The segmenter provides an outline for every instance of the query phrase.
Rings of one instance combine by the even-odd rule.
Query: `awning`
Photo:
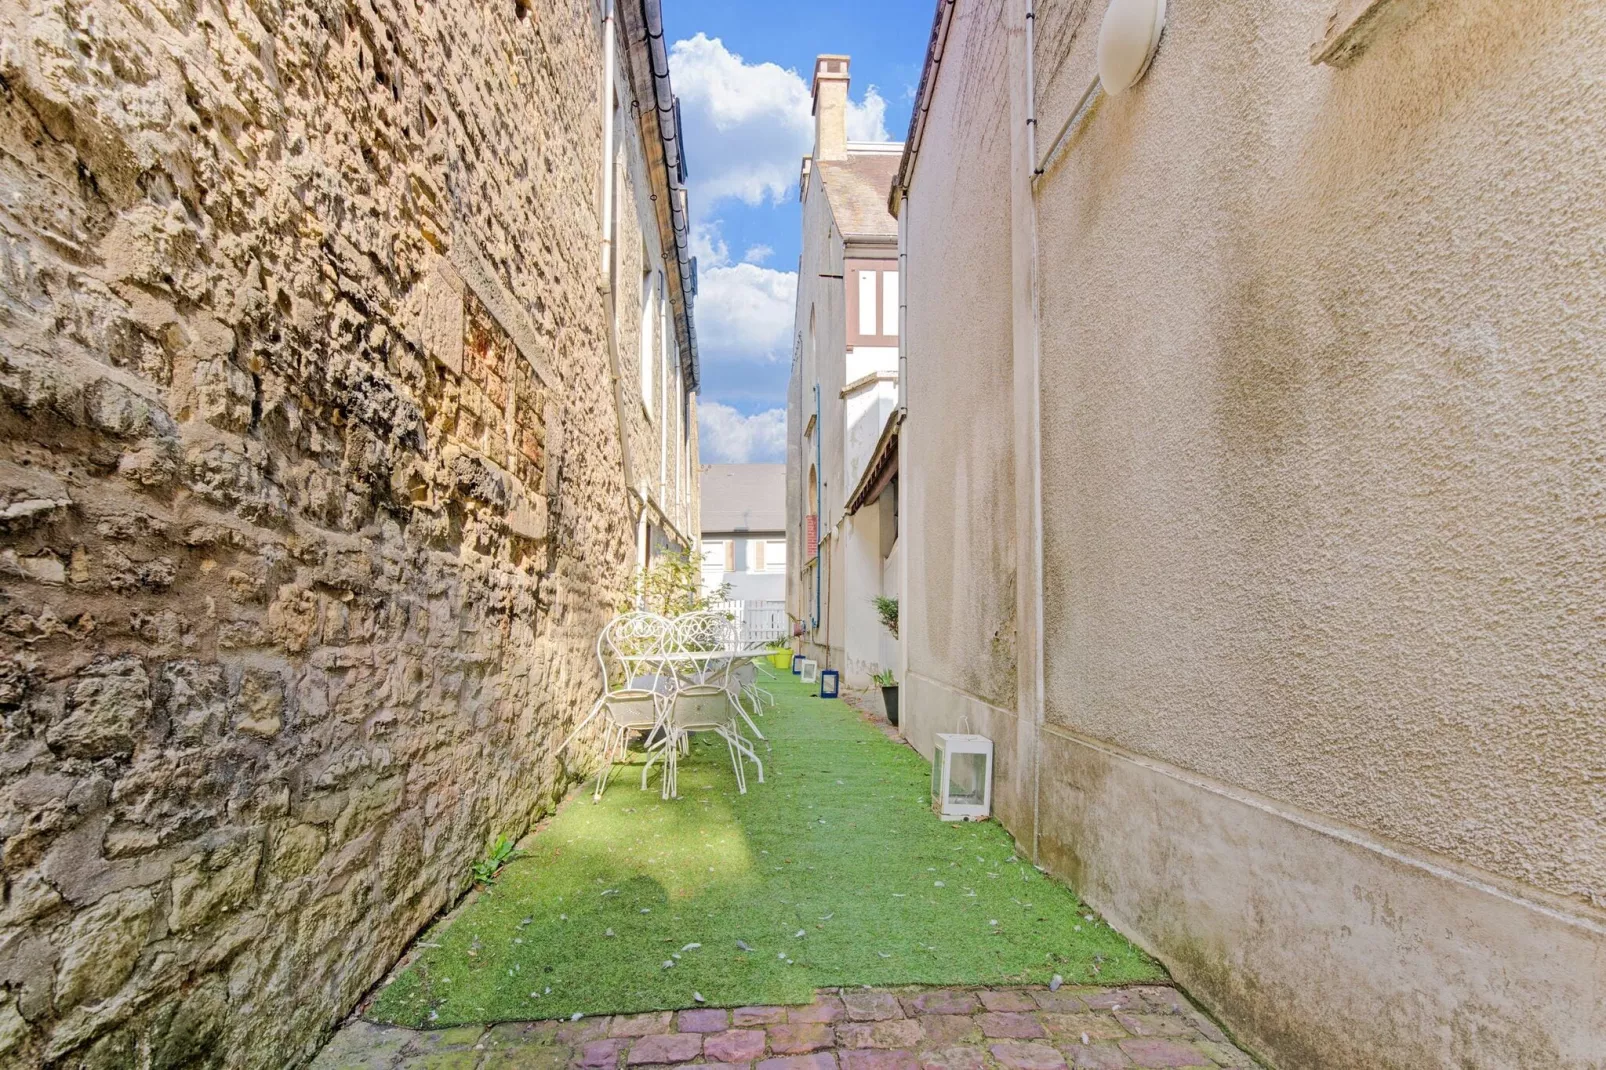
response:
[[[902,420],[902,410],[895,408],[889,415],[870,458],[855,489],[849,498],[846,507],[847,514],[852,515],[866,505],[876,501],[898,473],[898,452],[899,430]]]

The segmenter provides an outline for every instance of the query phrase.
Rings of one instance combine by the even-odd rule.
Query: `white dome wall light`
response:
[[[1100,84],[1105,93],[1115,97],[1135,85],[1147,71],[1158,45],[1164,27],[1166,12],[1166,0],[1110,0],[1101,25],[1097,45],[1097,64]]]

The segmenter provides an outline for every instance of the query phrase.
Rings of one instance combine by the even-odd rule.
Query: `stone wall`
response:
[[[518,834],[559,797],[570,776],[551,753],[594,688],[590,642],[622,586],[632,547],[597,279],[600,51],[590,3],[441,0],[0,0],[0,815],[0,1063],[78,1066],[293,1065],[304,1060],[427,920],[466,888],[468,866],[495,834]],[[620,242],[641,244],[628,210]]]

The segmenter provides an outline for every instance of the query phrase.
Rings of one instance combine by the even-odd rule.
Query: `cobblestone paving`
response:
[[[723,1070],[1064,1070],[1071,1068],[1253,1068],[1257,1065],[1172,987],[1154,985],[1123,988],[1063,987],[1054,993],[1042,988],[853,990],[821,993],[811,1006],[695,1010],[418,1031],[357,1021],[343,1029],[314,1062],[314,1070],[424,1070],[610,1070],[697,1065]]]

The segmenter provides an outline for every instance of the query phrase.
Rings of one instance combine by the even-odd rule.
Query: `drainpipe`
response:
[[[1035,105],[1035,0],[1027,0],[1027,9],[1025,15],[1025,73],[1026,95],[1026,133],[1027,159],[1034,162],[1034,173],[1037,159],[1036,146],[1036,131],[1037,121]]]
[[[898,226],[899,296],[898,319],[899,330],[898,359],[898,401],[896,417],[897,423],[901,425],[907,414],[907,323],[908,259],[907,246],[909,201],[904,190],[894,193],[901,203],[897,219]]]
[[[1035,181],[1059,147],[1072,123],[1069,118],[1046,157],[1038,157],[1035,99],[1035,0],[1024,0],[1024,127],[1018,149],[1012,147],[1012,198],[1024,204],[1012,210],[1012,257],[1014,334],[1016,427],[1025,426],[1025,434],[1017,439],[1016,478],[1017,537],[1026,544],[1017,548],[1017,608],[1023,636],[1029,641],[1029,679],[1018,680],[1017,704],[1023,718],[1032,725],[1031,762],[1032,819],[1031,858],[1039,862],[1041,779],[1045,683],[1041,429],[1041,391],[1040,294],[1038,284],[1039,229]],[[1084,110],[1097,88],[1096,80],[1073,111],[1072,119]]]
[[[630,497],[634,489],[633,458],[625,413],[626,409],[619,351],[617,312],[616,263],[614,248],[616,232],[615,206],[616,198],[614,145],[615,137],[614,115],[616,108],[616,32],[613,0],[604,0],[603,35],[604,91],[602,95],[602,200],[600,288],[604,296],[607,347],[615,405],[616,421],[620,444],[627,515],[636,512]]]
[[[667,468],[669,440],[669,400],[671,388],[669,357],[675,347],[670,334],[673,328],[673,319],[666,281],[663,285],[660,302],[658,331],[660,339],[657,361],[663,380],[660,395],[660,457],[659,490],[660,503],[668,497]]]
[[[818,548],[824,525],[825,505],[823,494],[823,426],[821,412],[821,396],[819,383],[814,385],[815,409],[816,473],[816,559],[815,606],[812,627],[817,633],[820,626],[824,567]]]
[[[909,602],[908,561],[913,540],[911,529],[912,518],[908,509],[906,491],[910,466],[906,466],[907,437],[901,429],[907,418],[908,350],[908,245],[910,204],[906,190],[893,192],[901,204],[897,217],[899,233],[899,341],[898,406],[895,418],[899,426],[898,451],[899,476],[895,501],[900,529],[897,537],[899,544],[896,580],[901,616],[895,659],[896,680],[904,682],[908,673]]]

